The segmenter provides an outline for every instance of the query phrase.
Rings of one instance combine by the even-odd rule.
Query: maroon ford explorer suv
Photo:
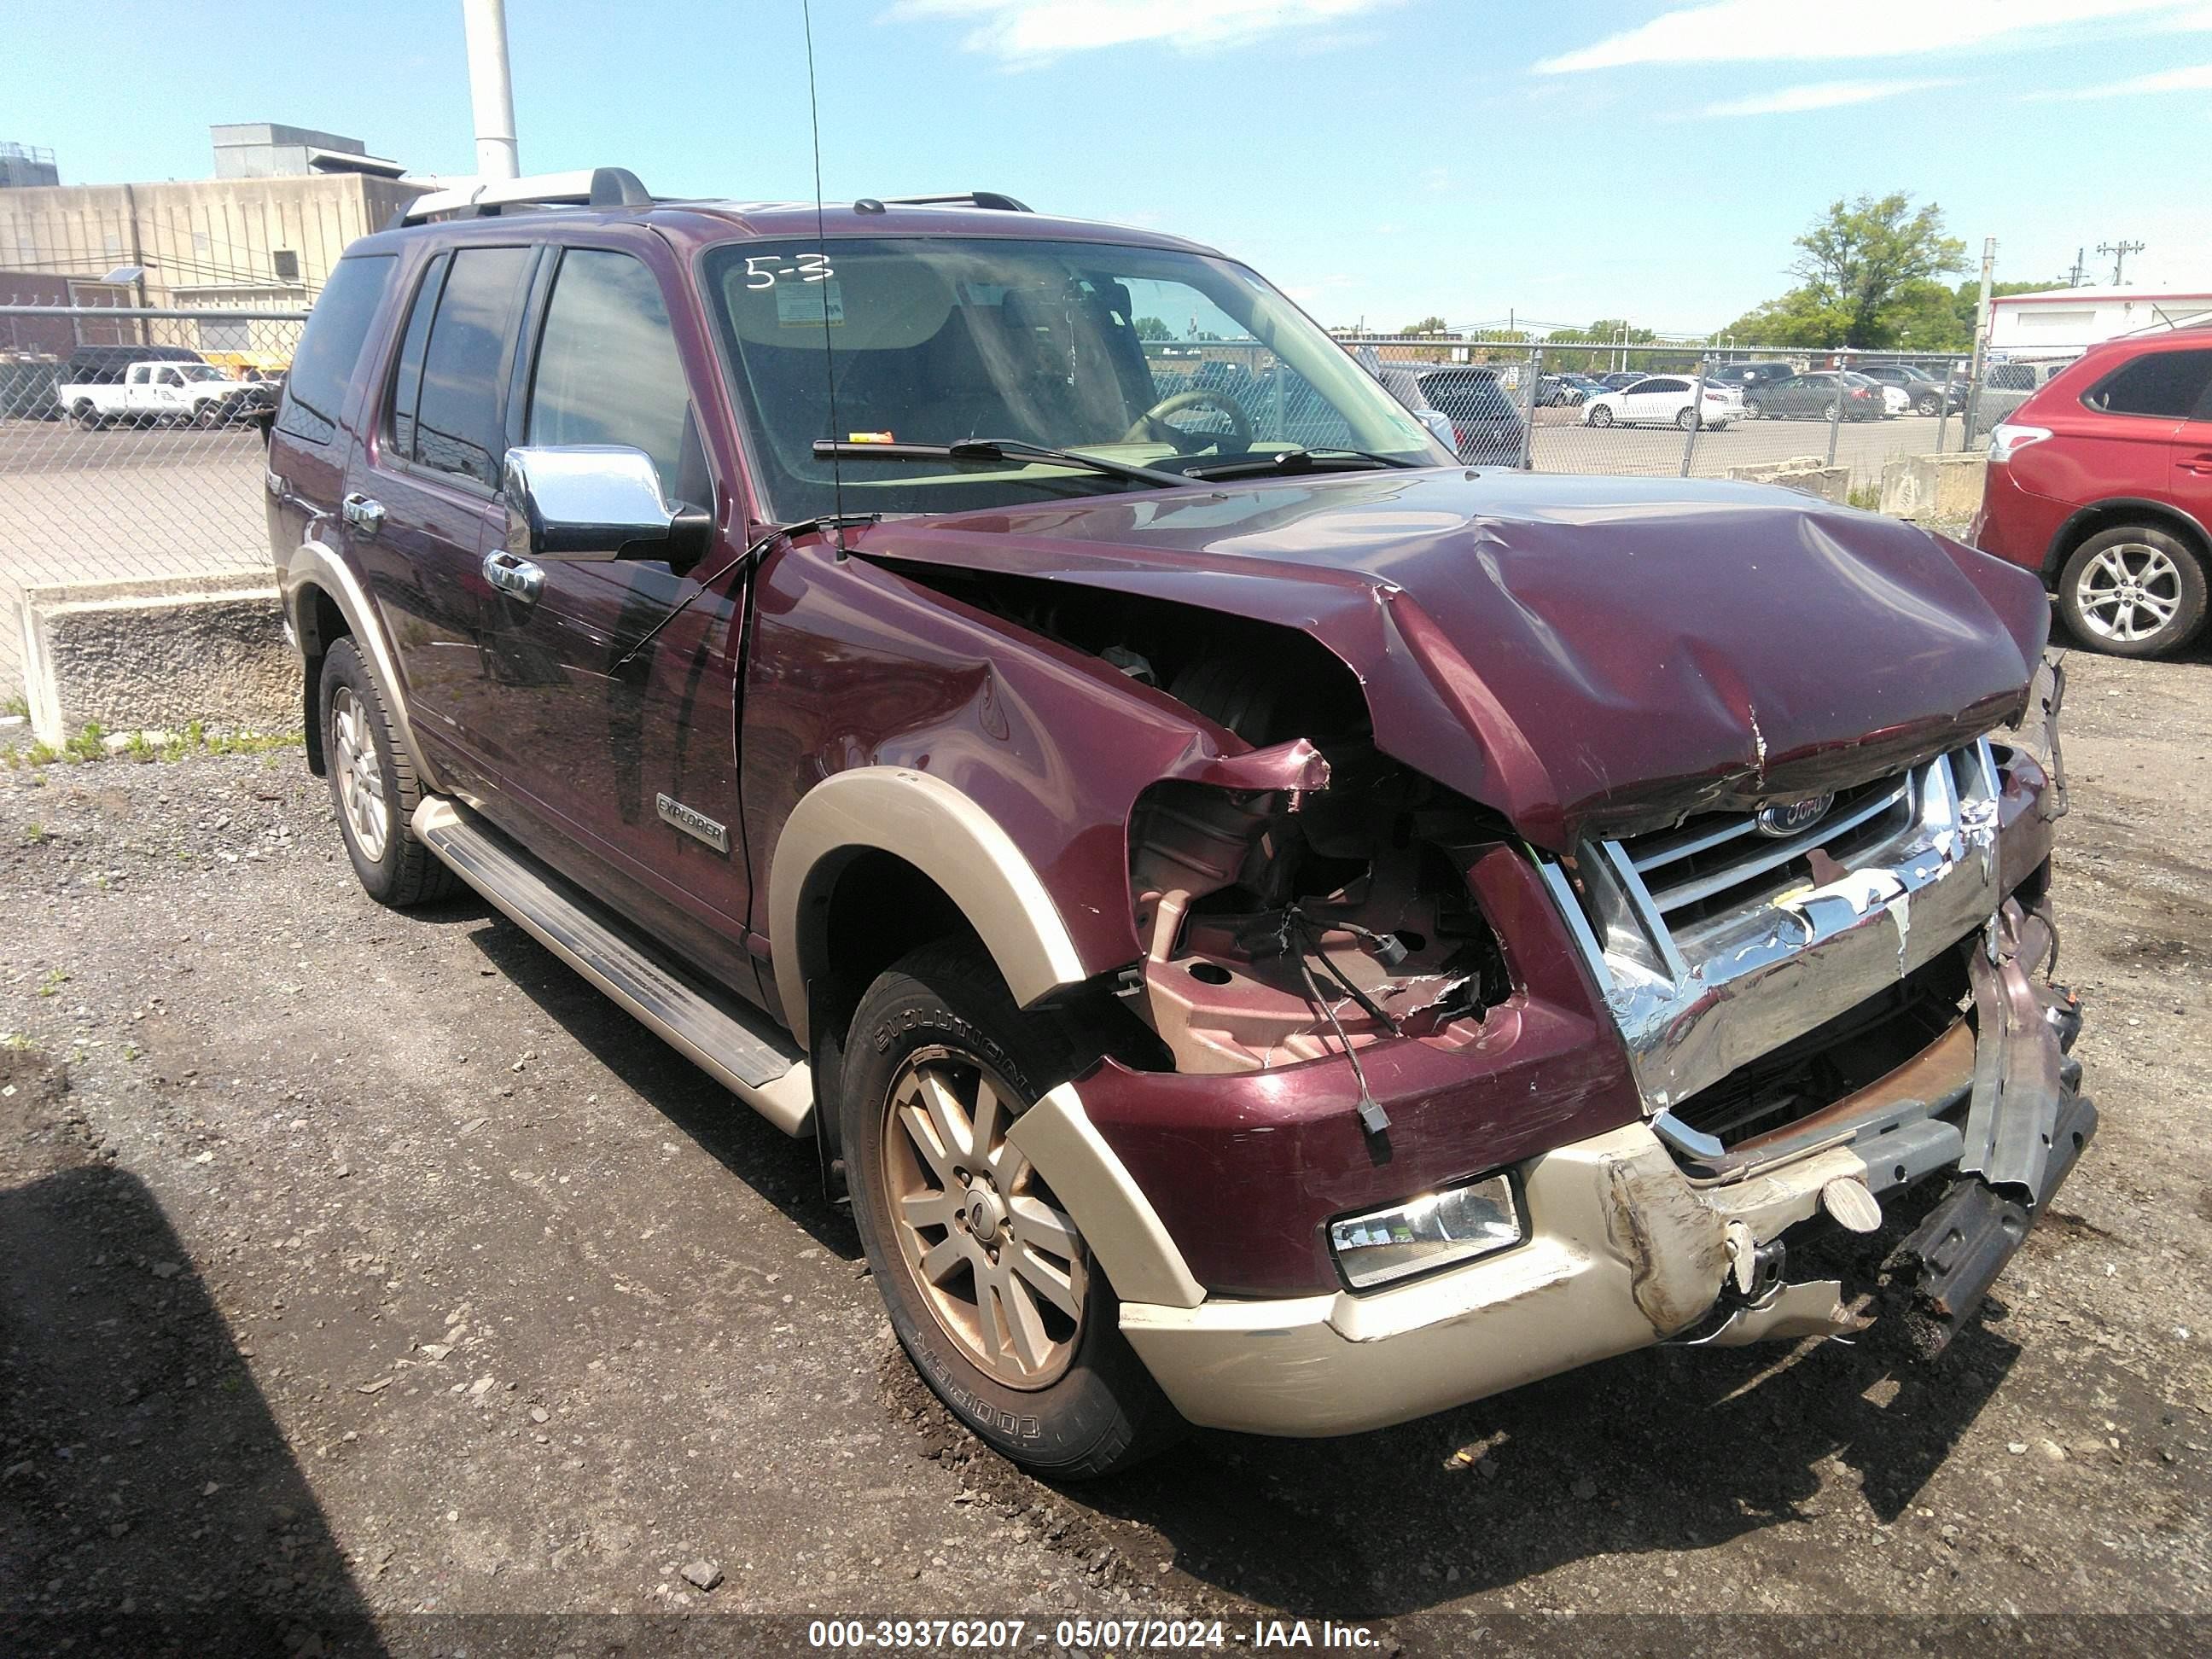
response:
[[[817,1145],[908,1354],[953,1412],[1007,1456],[1060,1476],[1118,1468],[1193,1424],[1305,1436],[1385,1425],[1655,1342],[1744,1343],[1886,1325],[1934,1348],[1965,1322],[2094,1131],[2075,1060],[2075,1001],[2048,979],[2057,689],[2033,576],[1909,526],[1749,485],[1531,475],[1460,465],[1311,321],[1238,262],[1170,236],[1034,215],[1003,197],[817,207],[659,202],[611,168],[578,188],[428,199],[342,259],[307,327],[268,450],[269,521],[318,769],[367,890],[404,907],[469,885],[772,1122]]]

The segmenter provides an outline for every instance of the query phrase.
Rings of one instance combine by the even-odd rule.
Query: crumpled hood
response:
[[[1364,685],[1381,750],[1505,815],[1534,843],[1562,852],[1583,835],[1630,834],[1698,810],[1824,792],[1887,771],[1976,737],[2021,708],[2049,627],[2041,586],[2029,573],[1909,526],[1768,487],[1705,482],[1449,471],[1359,473],[1111,497],[883,524],[851,538],[861,556],[1014,574],[1147,595],[1310,631],[1349,665]]]

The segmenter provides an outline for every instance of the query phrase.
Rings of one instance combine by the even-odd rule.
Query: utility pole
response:
[[[2147,245],[2142,241],[2123,240],[2115,243],[2100,243],[2096,250],[2100,254],[2111,256],[2113,259],[2112,286],[2122,286],[2124,261],[2129,253],[2142,252]]]
[[[2076,258],[2069,271],[2068,286],[2072,287],[2082,286],[2086,274],[2085,249],[2078,246]]]
[[[1985,365],[1990,323],[1990,307],[1993,272],[1997,241],[1994,236],[1985,236],[1980,266],[1979,295],[1969,376],[1968,402],[1964,413],[1962,447],[1972,441]]]
[[[462,0],[478,175],[484,179],[511,179],[519,176],[519,158],[509,66],[504,0]]]

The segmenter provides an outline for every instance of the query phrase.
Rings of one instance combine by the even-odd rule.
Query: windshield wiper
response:
[[[1187,487],[1190,481],[1185,476],[1034,444],[1021,440],[972,438],[948,445],[814,441],[811,453],[821,459],[885,459],[949,461],[957,465],[995,464],[1015,459],[1040,460],[1159,487]]]
[[[1209,481],[1259,472],[1301,473],[1316,470],[1322,465],[1342,458],[1389,469],[1411,469],[1419,463],[1372,452],[1339,447],[1292,447],[1266,456],[1248,456],[1215,465],[1189,469],[1188,477]]]

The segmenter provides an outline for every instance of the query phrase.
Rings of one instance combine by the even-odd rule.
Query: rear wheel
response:
[[[1699,425],[1699,417],[1695,408],[1686,407],[1677,416],[1675,423],[1680,429],[1687,432]]]
[[[71,408],[71,417],[81,428],[87,430],[97,429],[102,422],[98,411],[89,401],[81,400]]]
[[[1822,407],[1820,419],[1832,423],[1838,418],[1838,404],[1832,400]]]
[[[924,945],[880,976],[860,1001],[847,1042],[840,1091],[844,1155],[855,1220],[897,1338],[928,1386],[967,1427],[1008,1458],[1046,1477],[1081,1478],[1107,1474],[1140,1461],[1177,1437],[1183,1425],[1118,1329],[1118,1302],[1061,1201],[1007,1138],[1018,1116],[1072,1069],[1067,1053],[1044,1023],[1016,1009],[986,954],[970,940]]]
[[[2183,647],[2201,631],[2207,617],[2207,574],[2194,549],[2167,531],[2145,525],[2110,529],[2086,540],[2065,562],[2058,585],[2059,606],[2069,628],[2091,648],[2117,655],[2145,658],[2169,655]]]

